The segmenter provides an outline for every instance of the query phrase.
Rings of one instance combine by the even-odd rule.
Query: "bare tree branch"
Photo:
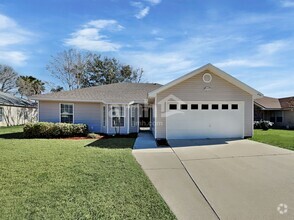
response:
[[[18,77],[18,75],[15,70],[11,67],[6,65],[0,65],[0,91],[4,92],[8,92],[16,88],[16,81]]]

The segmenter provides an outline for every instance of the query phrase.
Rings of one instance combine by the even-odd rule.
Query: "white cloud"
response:
[[[116,51],[120,49],[122,45],[110,41],[107,36],[101,34],[102,30],[115,31],[119,31],[123,29],[123,26],[119,25],[117,21],[115,20],[93,20],[82,26],[83,27],[79,30],[78,30],[71,34],[71,37],[65,40],[65,44],[69,46],[72,46],[81,49],[93,51],[99,51],[103,52],[112,51]]]
[[[151,3],[152,5],[156,5],[160,3],[162,1],[160,0],[144,0],[147,2]]]
[[[137,11],[134,16],[138,19],[141,19],[148,15],[150,11],[152,5],[153,7],[161,2],[161,0],[145,0],[145,3],[144,3],[140,1],[132,1],[131,0],[130,5],[136,8],[137,10]]]
[[[272,42],[260,45],[258,49],[260,54],[261,53],[266,55],[270,55],[281,51],[282,50],[286,49],[288,46],[288,42],[285,40],[277,40]]]
[[[17,65],[21,65],[25,63],[28,58],[28,56],[24,53],[20,51],[1,51],[0,49],[0,62],[2,62],[6,64]]]
[[[122,57],[120,59],[124,60],[133,65],[133,66],[137,66],[143,68],[145,73],[145,77],[151,82],[166,83],[171,80],[175,78],[175,76],[179,76],[186,73],[189,70],[193,69],[194,65],[193,61],[185,57],[179,52],[162,52],[164,53],[156,52],[150,52],[134,51],[132,52],[125,52],[119,55]]]
[[[0,61],[11,65],[20,65],[24,63],[28,58],[28,55],[21,51],[16,50],[11,48],[16,46],[17,45],[21,45],[26,43],[30,43],[30,39],[32,38],[33,34],[30,32],[21,27],[18,23],[11,18],[2,14],[0,14]]]
[[[135,17],[138,19],[141,19],[145,17],[147,14],[148,16],[149,10],[150,12],[150,7],[148,6],[142,9],[136,14],[135,13]]]
[[[157,29],[153,29],[151,32],[152,35],[158,35],[160,31]]]
[[[225,67],[262,67],[271,66],[271,64],[270,62],[262,61],[258,61],[254,59],[229,59],[227,60],[213,64],[215,65],[222,68]]]
[[[4,15],[0,14],[0,30],[12,27],[12,28],[16,26],[17,25],[15,21],[8,17]]]
[[[286,8],[293,7],[294,7],[294,1],[288,0],[284,0],[280,1],[281,6]]]
[[[256,48],[253,52],[249,53],[248,51],[248,55],[241,58],[233,59],[228,59],[214,64],[220,67],[239,67],[237,66],[244,67],[270,67],[277,66],[280,64],[276,62],[273,62],[280,56],[287,50],[292,50],[293,48],[293,43],[291,43],[291,40],[278,40],[274,41],[262,44],[256,46]]]

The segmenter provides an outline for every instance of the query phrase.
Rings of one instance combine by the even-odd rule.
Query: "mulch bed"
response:
[[[62,138],[60,139],[71,140],[83,140],[88,139],[97,140],[104,139],[121,138],[136,138],[137,136],[137,134],[135,133],[131,134],[123,135],[125,134],[112,135],[98,134],[99,136],[98,138],[82,137],[70,137]]]

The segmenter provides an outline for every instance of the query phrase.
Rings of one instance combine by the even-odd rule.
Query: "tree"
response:
[[[8,92],[16,88],[16,82],[18,75],[16,71],[11,67],[6,65],[1,65],[0,63],[0,91],[4,92]]]
[[[83,53],[78,51],[74,49],[69,49],[57,54],[56,56],[52,56],[52,60],[49,63],[46,68],[51,74],[54,77],[61,81],[62,83],[66,88],[66,89],[71,90],[81,88],[83,79],[87,69],[87,64],[88,64],[92,54],[88,53]]]
[[[50,92],[51,91],[53,93],[59,92],[64,90],[64,88],[60,86],[56,86],[55,88],[51,88]]]
[[[99,55],[93,55],[92,59],[88,63],[87,67],[87,72],[84,76],[86,77],[82,81],[83,87],[87,87],[99,85],[109,84],[123,82],[140,82],[143,73],[143,69],[135,69],[129,65],[124,65],[119,62],[116,58],[111,58],[105,57],[103,58]]]
[[[16,83],[18,87],[18,91],[22,97],[24,96],[28,97],[29,96],[40,94],[45,91],[45,83],[38,79],[32,76],[19,76]]]

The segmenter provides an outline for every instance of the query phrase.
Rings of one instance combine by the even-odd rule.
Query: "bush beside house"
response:
[[[273,126],[275,124],[269,121],[260,120],[262,121],[260,121],[254,121],[254,129],[260,129],[267,130]]]
[[[88,126],[85,124],[77,124],[59,123],[39,122],[37,123],[30,123],[25,125],[24,128],[24,133],[25,137],[30,138],[51,138],[70,137],[79,137],[86,136],[88,133]]]

